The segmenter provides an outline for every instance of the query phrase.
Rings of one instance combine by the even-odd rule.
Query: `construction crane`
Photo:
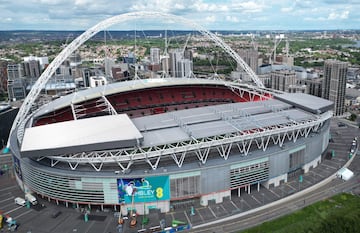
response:
[[[67,47],[70,37],[71,37],[75,36],[71,33],[69,34],[68,35],[64,44],[61,45],[62,49],[63,48]]]
[[[277,47],[281,42],[284,37],[285,39],[284,34],[279,34],[281,35],[276,35],[274,38],[274,47],[272,51],[270,53],[269,60],[269,64],[272,64],[272,61],[271,58],[273,54],[273,62],[277,61],[276,60],[276,51]]]
[[[287,59],[289,56],[289,42],[287,36],[286,38],[285,51]]]
[[[253,34],[250,35],[251,40],[251,44],[256,52],[257,50],[258,52],[258,45],[256,41],[255,40],[255,35]]]
[[[191,33],[190,35],[189,33],[184,46],[182,52],[183,58],[184,56],[184,54],[189,40],[191,36]]]

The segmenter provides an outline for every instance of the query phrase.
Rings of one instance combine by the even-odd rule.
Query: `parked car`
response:
[[[25,206],[26,202],[25,199],[24,199],[20,197],[16,197],[15,200],[15,204],[22,206]]]

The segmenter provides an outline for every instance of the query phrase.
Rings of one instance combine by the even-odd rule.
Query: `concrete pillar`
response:
[[[239,186],[238,191],[238,197],[242,196],[241,195],[241,188]]]
[[[250,188],[251,190],[251,186],[249,184],[248,189],[248,194],[252,193],[251,192]]]
[[[68,202],[66,200],[65,205],[68,209]]]
[[[258,182],[257,190],[259,193],[260,189],[260,183]]]

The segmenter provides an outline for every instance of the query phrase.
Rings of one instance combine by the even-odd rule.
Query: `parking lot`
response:
[[[354,127],[344,126],[339,127],[336,119],[331,121],[331,141],[327,150],[322,157],[322,163],[317,167],[302,175],[301,183],[298,175],[289,178],[287,183],[268,189],[261,187],[257,192],[257,186],[252,186],[250,194],[243,190],[240,196],[233,195],[222,203],[218,204],[210,202],[208,206],[204,207],[199,205],[198,202],[186,202],[177,204],[170,213],[164,214],[153,211],[148,215],[149,221],[146,225],[142,225],[142,216],[138,216],[138,225],[134,228],[129,227],[129,220],[125,220],[123,232],[138,232],[139,229],[159,226],[161,218],[165,220],[166,226],[170,226],[173,219],[193,225],[198,225],[247,211],[270,203],[299,191],[305,189],[337,172],[349,159],[350,150],[354,137],[360,137],[359,129]],[[49,202],[43,198],[38,198],[39,204],[30,208],[20,206],[15,204],[14,199],[17,197],[24,197],[23,193],[18,186],[10,168],[4,174],[0,176],[0,210],[5,215],[9,215],[16,220],[19,225],[17,232],[47,233],[68,232],[97,233],[102,232],[106,233],[113,232],[118,232],[117,226],[118,216],[111,210],[107,210],[103,212],[98,210],[89,210],[89,219],[85,222],[84,209],[80,209],[71,207],[60,206],[53,202]],[[360,171],[359,158],[349,168],[356,174]],[[1,156],[0,162],[8,161],[9,157]],[[0,232],[8,232],[6,224]],[[343,180],[337,179],[335,182],[341,183]]]

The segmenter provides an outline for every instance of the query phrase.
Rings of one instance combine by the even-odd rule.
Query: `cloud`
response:
[[[218,3],[211,1],[211,2],[204,0],[139,0],[134,3],[130,9],[139,11],[148,10],[154,10],[166,12],[176,12],[179,10],[185,10],[189,12],[232,12],[237,11],[240,13],[250,13],[261,12],[266,6],[263,1],[258,0],[246,1],[219,1]]]
[[[271,2],[264,0],[136,0],[128,1],[90,0],[0,0],[1,28],[6,30],[17,29],[52,29],[83,30],[109,17],[135,11],[158,11],[181,16],[200,24],[205,24],[206,28],[216,30],[221,29],[228,30],[237,29],[241,30],[281,28],[294,29],[308,25],[312,28],[321,28],[334,26],[325,21],[332,22],[338,20],[336,27],[352,28],[356,29],[360,27],[357,20],[360,16],[360,0],[320,0],[316,1],[306,0],[278,0]],[[155,23],[150,21],[140,24],[145,27],[150,27]],[[12,21],[5,21],[10,17]],[[159,25],[162,20],[158,20]],[[119,25],[119,29],[124,26]]]
[[[214,15],[210,15],[212,16],[207,16],[205,19],[205,21],[210,22],[215,22],[216,20],[216,16]]]
[[[179,12],[189,10],[187,11],[192,11],[191,5],[197,4],[198,0],[191,0],[187,1],[183,0],[136,0],[138,1],[133,1],[133,4],[129,7],[130,11],[154,11],[169,12],[167,13],[174,12]]]
[[[231,9],[237,11],[235,10],[239,10],[243,12],[244,13],[256,13],[261,12],[266,8],[266,4],[263,3],[265,2],[259,1],[248,1],[242,2],[234,1],[231,5]]]
[[[349,13],[351,13],[347,10],[344,11],[339,13],[335,12],[332,12],[326,17],[321,16],[317,17],[306,17],[305,20],[308,21],[328,21],[341,20],[345,20],[349,18]]]
[[[236,16],[228,16],[230,15],[226,16],[226,21],[232,22],[236,23],[240,21],[239,20]]]
[[[332,12],[331,12],[328,17],[327,19],[332,20],[347,19],[348,19],[349,15],[349,11],[347,10],[340,13]]]
[[[290,12],[291,12],[295,9],[292,7],[283,7],[282,9],[281,7],[281,12],[287,13]]]
[[[351,4],[360,4],[360,1],[356,0],[324,0],[324,3],[329,4],[335,4],[339,5],[344,4],[348,5]]]

